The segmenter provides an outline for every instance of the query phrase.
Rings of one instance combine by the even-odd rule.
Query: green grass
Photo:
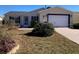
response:
[[[22,35],[31,31],[23,31],[15,30],[11,30],[7,32],[11,33],[10,34],[19,45],[20,43],[20,47],[19,50],[15,53],[18,54],[75,54],[79,53],[79,45],[75,43],[61,35],[55,32],[54,35],[53,35],[49,37],[37,37],[24,35]]]

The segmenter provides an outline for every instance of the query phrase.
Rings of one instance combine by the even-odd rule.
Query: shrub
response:
[[[15,41],[13,40],[9,37],[2,37],[4,38],[0,40],[0,53],[6,53],[10,51],[15,45]]]
[[[0,53],[6,53],[10,51],[16,44],[15,42],[10,36],[7,32],[8,31],[4,28],[6,27],[0,27]]]
[[[3,18],[2,23],[4,25],[6,23],[4,19]]]
[[[39,36],[51,36],[53,34],[54,30],[53,26],[51,25],[53,24],[47,23],[40,23],[36,25],[32,32],[34,35]]]
[[[75,25],[74,23],[72,27],[75,29],[79,29],[79,23],[76,23]]]
[[[31,27],[34,27],[39,23],[38,20],[31,20]]]

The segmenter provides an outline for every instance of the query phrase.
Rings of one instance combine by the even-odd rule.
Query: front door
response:
[[[23,25],[23,27],[28,27],[28,16],[24,16]]]

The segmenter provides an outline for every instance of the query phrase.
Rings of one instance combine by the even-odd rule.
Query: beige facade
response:
[[[7,12],[9,13],[5,14],[5,18],[3,19],[10,20],[9,18],[12,17],[16,17],[20,16],[20,20],[22,25],[23,23],[24,18],[22,17],[26,16],[30,16],[30,14],[27,12]],[[30,21],[30,17],[29,18],[29,23]]]
[[[54,8],[45,9],[43,8],[39,9],[31,11],[32,12],[10,12],[6,13],[4,19],[6,20],[10,20],[9,17],[10,16],[17,17],[18,16],[22,17],[20,19],[20,24],[23,25],[25,21],[24,22],[24,17],[27,16],[28,16],[28,25],[26,26],[30,26],[32,18],[31,20],[32,15],[33,16],[38,16],[39,17],[39,21],[42,23],[43,22],[47,22],[48,20],[48,14],[57,14],[62,15],[60,14],[65,15],[63,14],[68,15],[69,15],[69,17],[70,21],[68,23],[70,22],[69,26],[70,24],[70,26],[74,23],[79,23],[79,12],[75,12],[67,10],[63,8],[56,7]]]
[[[10,17],[14,17],[15,18],[19,16],[20,18],[20,25],[19,23],[20,27],[22,25],[28,27],[30,26],[32,18],[32,16],[39,16],[38,11],[40,11],[44,9],[45,8],[39,8],[41,9],[37,9],[29,12],[23,12],[21,11],[17,12],[19,11],[14,11],[6,13],[4,19],[4,20],[8,20],[6,21],[11,20]],[[28,17],[28,24],[27,25],[23,24],[25,23],[25,17]]]
[[[19,16],[20,16],[20,24],[23,25],[24,25],[24,17],[28,17],[28,25],[26,25],[27,27],[30,26],[31,18],[33,16],[37,16],[37,13],[33,12],[29,13],[31,12],[12,12],[10,13],[9,11],[9,13],[5,15],[4,19],[7,20],[11,20],[9,19],[11,15],[11,17],[15,17],[15,18]]]
[[[79,23],[79,12],[74,12],[73,15],[73,23]]]
[[[47,21],[47,15],[50,14],[69,14],[70,16],[70,25],[72,25],[72,17],[71,16],[73,12],[72,12],[68,10],[66,10],[62,8],[52,8],[38,12],[40,13],[40,22],[44,22]]]

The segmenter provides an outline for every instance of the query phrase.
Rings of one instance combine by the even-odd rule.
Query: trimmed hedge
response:
[[[37,24],[32,32],[32,34],[36,35],[34,36],[39,36],[43,37],[50,36],[54,33],[54,28],[52,24],[48,23],[40,23],[38,24]]]
[[[79,23],[75,23],[77,24],[73,24],[73,27],[72,25],[73,29],[79,29]]]

